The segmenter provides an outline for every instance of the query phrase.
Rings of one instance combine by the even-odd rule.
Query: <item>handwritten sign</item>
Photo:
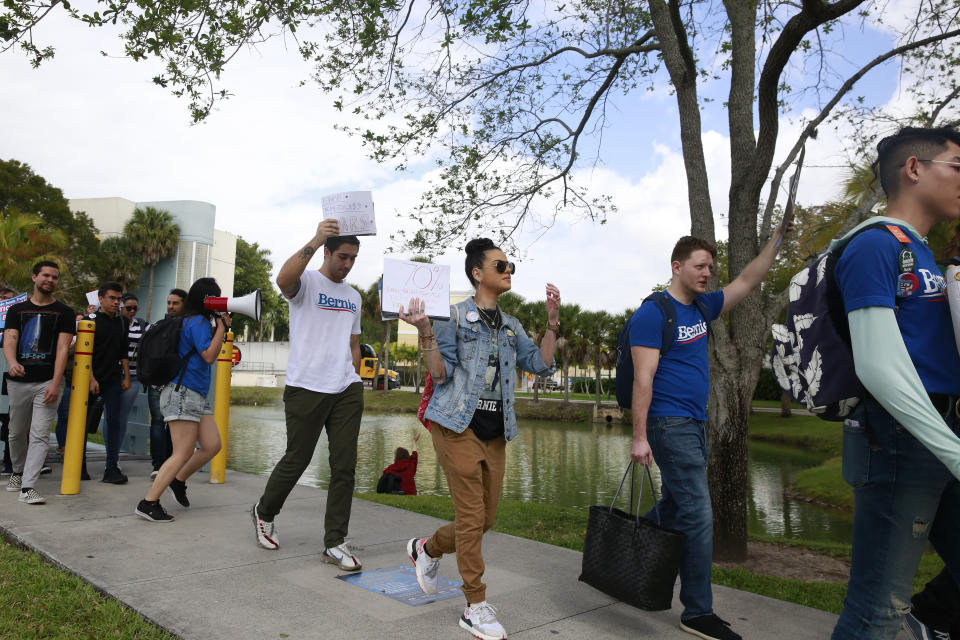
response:
[[[372,195],[371,191],[353,191],[339,193],[323,197],[321,203],[325,218],[336,218],[339,224],[340,235],[376,235],[376,225]]]
[[[385,259],[381,293],[381,309],[383,319],[394,319],[398,317],[401,304],[407,312],[411,298],[419,298],[426,302],[425,313],[432,319],[449,319],[450,266],[393,259]]]
[[[23,293],[12,298],[0,300],[0,329],[5,328],[5,320],[9,308],[15,304],[25,301],[28,297],[27,293]]]

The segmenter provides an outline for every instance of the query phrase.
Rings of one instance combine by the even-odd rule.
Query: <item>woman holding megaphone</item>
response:
[[[184,307],[177,354],[187,362],[185,372],[178,382],[171,381],[161,391],[160,406],[164,419],[168,422],[173,448],[171,456],[161,466],[151,488],[137,506],[135,514],[153,522],[169,522],[174,519],[160,504],[159,497],[168,487],[180,505],[189,507],[186,491],[186,480],[220,451],[221,443],[211,404],[207,398],[211,379],[211,366],[216,360],[231,323],[230,315],[216,313],[207,309],[204,303],[206,297],[220,297],[221,289],[213,278],[201,278],[190,287]]]

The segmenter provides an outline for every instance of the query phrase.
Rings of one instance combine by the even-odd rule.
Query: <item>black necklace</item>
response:
[[[501,319],[500,311],[498,306],[494,309],[494,313],[491,315],[486,312],[488,311],[478,306],[476,306],[481,318],[491,331],[496,331],[500,327]]]

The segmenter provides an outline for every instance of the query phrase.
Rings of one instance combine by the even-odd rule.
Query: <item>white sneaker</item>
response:
[[[257,505],[255,504],[251,511],[255,528],[256,535],[258,542],[264,549],[275,550],[279,548],[279,539],[275,529],[274,522],[268,522],[261,519],[257,511]]]
[[[25,492],[21,491],[18,500],[21,502],[28,504],[44,504],[47,500],[32,487]]]
[[[415,567],[417,580],[420,587],[425,594],[436,594],[438,591],[438,575],[439,559],[432,558],[425,550],[425,543],[427,538],[419,539],[415,538],[408,541],[407,546],[407,553]]]
[[[325,549],[321,557],[324,562],[338,565],[340,569],[347,571],[354,571],[359,570],[362,566],[360,562],[353,554],[345,542],[335,547]]]
[[[505,640],[507,635],[503,627],[496,619],[496,612],[493,606],[484,601],[476,604],[467,604],[459,623],[461,627],[480,640]]]

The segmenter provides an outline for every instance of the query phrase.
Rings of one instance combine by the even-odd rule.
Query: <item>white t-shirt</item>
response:
[[[306,271],[300,277],[301,287],[295,296],[288,300],[290,309],[290,346],[286,384],[322,393],[340,393],[353,383],[361,380],[354,367],[349,337],[361,333],[361,296],[353,287],[345,283],[335,283],[318,271]]]

